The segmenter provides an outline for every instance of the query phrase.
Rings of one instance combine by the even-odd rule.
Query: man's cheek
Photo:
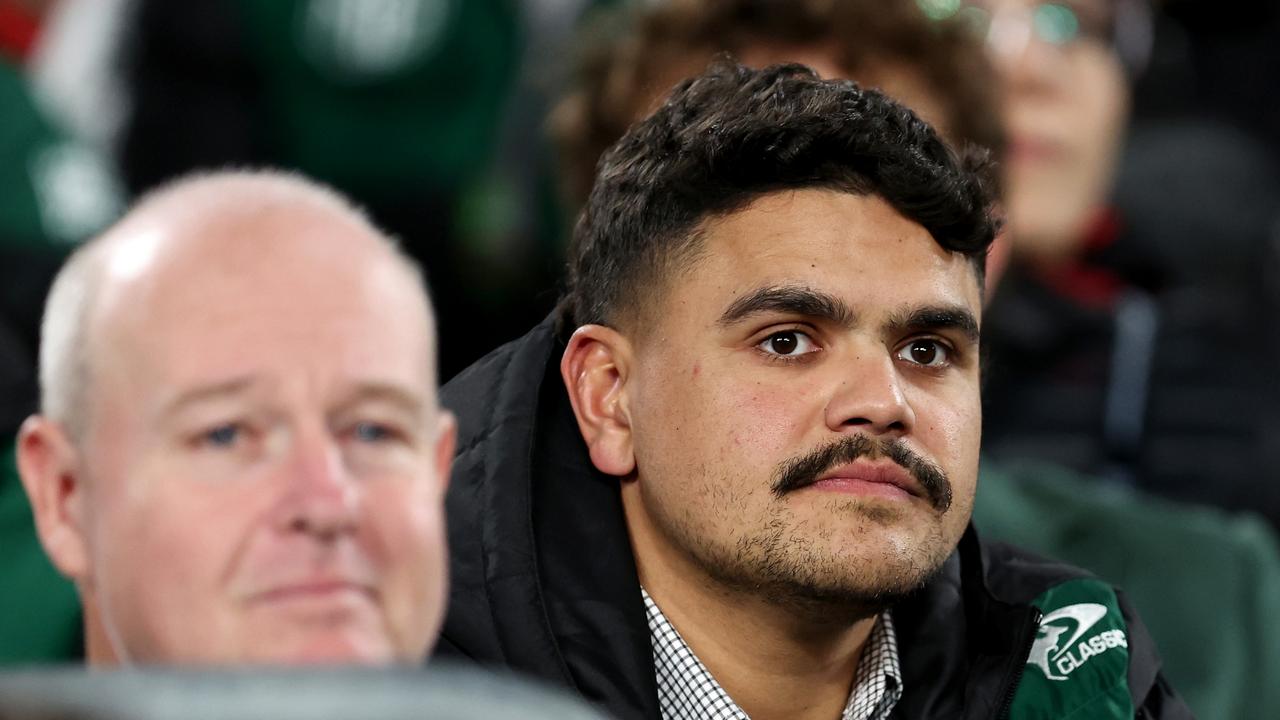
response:
[[[726,390],[717,408],[721,421],[728,425],[726,431],[731,449],[774,453],[779,452],[789,456],[795,453],[800,439],[812,432],[822,423],[821,413],[809,409],[812,404],[803,391],[791,392],[758,386],[749,386],[740,389]]]
[[[915,413],[918,428],[920,432],[928,431],[937,434],[950,434],[958,437],[980,433],[981,425],[981,403],[978,383],[967,382],[952,388],[938,389],[911,397],[910,401]]]
[[[398,562],[411,566],[414,559],[422,560],[439,542],[438,538],[444,534],[443,498],[436,490],[431,479],[424,474],[417,478],[384,478],[365,486],[360,523],[360,550],[379,566]]]
[[[208,530],[212,527],[192,520],[173,522],[179,518],[173,518],[167,523],[151,523],[152,532],[134,542],[140,574],[164,579],[163,583],[186,589],[213,593],[212,580],[224,570],[218,556],[227,554],[238,539]]]

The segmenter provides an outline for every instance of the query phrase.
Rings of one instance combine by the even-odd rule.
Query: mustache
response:
[[[784,462],[777,470],[771,489],[775,497],[812,485],[825,473],[834,468],[861,459],[873,460],[886,458],[903,469],[917,481],[935,509],[943,513],[950,507],[952,500],[952,486],[944,471],[915,453],[900,440],[877,440],[864,435],[850,435],[802,456]]]

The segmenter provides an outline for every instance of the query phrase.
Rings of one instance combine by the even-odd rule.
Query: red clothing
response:
[[[1083,244],[1081,254],[1068,263],[1037,268],[1037,274],[1044,283],[1062,296],[1072,299],[1087,308],[1102,309],[1111,307],[1124,284],[1123,280],[1112,270],[1090,264],[1089,259],[1091,255],[1115,243],[1121,229],[1120,219],[1114,211],[1104,210],[1097,215]]]
[[[17,64],[23,63],[33,48],[39,29],[38,19],[29,11],[19,6],[12,0],[0,0],[0,55]]]

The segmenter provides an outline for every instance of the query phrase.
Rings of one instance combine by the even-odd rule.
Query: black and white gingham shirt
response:
[[[660,708],[663,720],[749,720],[749,716],[733,701],[692,651],[646,591],[642,588],[653,649]],[[850,695],[840,720],[885,720],[902,695],[902,681],[894,629],[889,613],[885,612],[878,617],[862,653]]]

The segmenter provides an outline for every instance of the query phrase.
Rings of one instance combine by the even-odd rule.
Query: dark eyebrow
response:
[[[894,314],[890,319],[887,328],[896,334],[907,332],[952,330],[958,330],[971,342],[977,345],[980,341],[980,330],[978,322],[974,314],[962,306],[930,306],[911,309]]]
[[[855,326],[855,314],[843,301],[831,295],[803,286],[776,286],[758,289],[735,300],[724,312],[718,320],[719,326],[728,326],[754,315],[769,312],[785,313],[826,320],[844,327]]]

